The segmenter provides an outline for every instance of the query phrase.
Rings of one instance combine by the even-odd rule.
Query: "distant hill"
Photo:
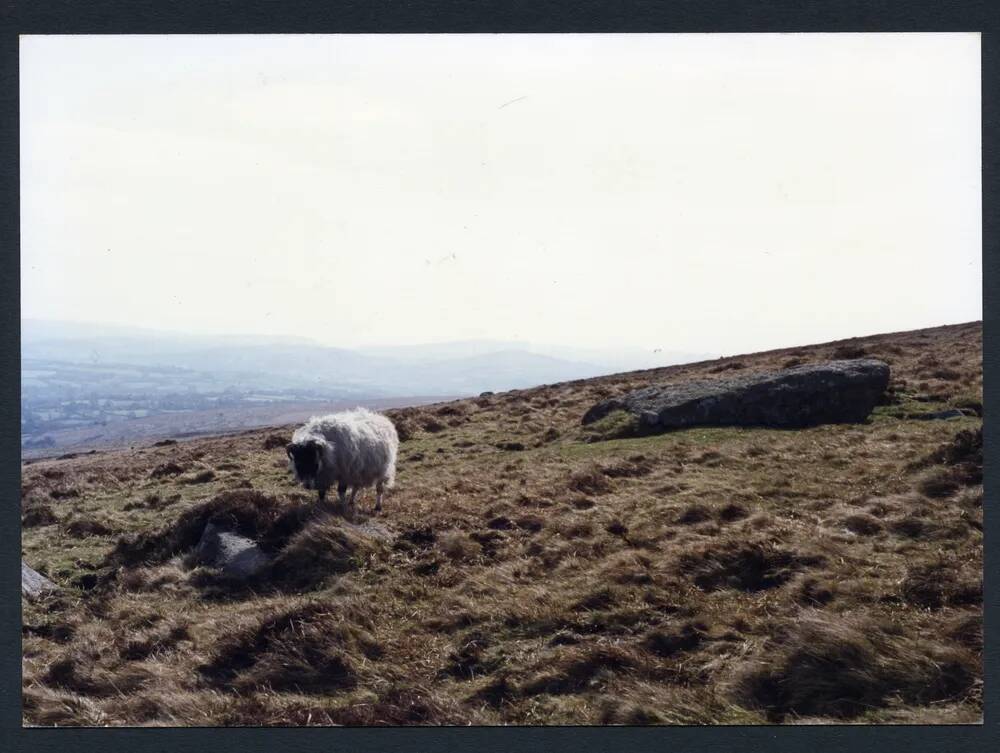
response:
[[[662,366],[710,358],[706,354],[650,352],[634,349],[577,349],[520,342],[484,340],[350,349],[325,346],[303,337],[199,336],[114,326],[27,320],[22,321],[22,358],[70,363],[117,364],[180,368],[209,373],[238,389],[248,382],[255,388],[272,376],[273,387],[308,385],[336,397],[343,388],[355,393],[360,387],[375,396],[474,394],[486,390],[494,391],[599,375],[621,370]]]
[[[529,341],[497,340],[467,340],[450,342],[360,348],[359,352],[408,362],[446,361],[506,352],[521,352],[553,359],[584,364],[602,374],[700,361],[712,358],[717,354],[616,347],[598,348],[583,348],[533,343]]]
[[[697,354],[646,353],[634,350],[582,350],[504,341],[476,341],[355,349],[328,347],[306,338],[234,335],[230,337],[192,335],[119,326],[26,320],[22,321],[22,446],[56,451],[65,442],[100,436],[147,437],[154,426],[169,434],[170,427],[182,425],[191,432],[195,415],[182,419],[176,414],[216,412],[211,422],[195,421],[197,427],[219,431],[247,426],[251,412],[257,421],[282,414],[284,403],[317,404],[394,400],[431,396],[450,397],[521,388],[600,375],[616,371],[697,360]],[[114,422],[114,432],[96,428],[88,434],[87,427],[104,427]],[[268,402],[276,405],[278,410],[263,410]]]

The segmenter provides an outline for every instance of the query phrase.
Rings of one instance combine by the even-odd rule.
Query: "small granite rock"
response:
[[[247,578],[257,574],[271,563],[271,558],[259,548],[256,542],[227,530],[218,527],[210,522],[205,528],[195,551],[196,558],[202,564],[220,569],[224,574],[235,577]]]
[[[56,591],[58,587],[53,582],[30,567],[22,560],[21,575],[21,580],[22,594],[29,599],[37,598],[48,592]]]
[[[377,541],[388,541],[392,539],[393,535],[391,531],[383,525],[375,521],[368,520],[358,524],[345,520],[341,522],[341,526],[353,531],[362,537]]]

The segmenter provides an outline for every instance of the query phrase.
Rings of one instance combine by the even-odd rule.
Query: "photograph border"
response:
[[[20,300],[19,233],[18,36],[24,34],[489,33],[596,32],[982,32],[983,323],[984,415],[995,416],[998,409],[997,289],[1000,277],[996,207],[1000,206],[1000,172],[997,154],[1000,34],[998,5],[986,2],[896,2],[692,1],[670,2],[594,0],[587,2],[429,2],[249,0],[243,2],[123,0],[31,0],[5,4],[0,35],[0,144],[3,181],[0,190],[0,402],[0,448],[0,530],[9,532],[0,545],[0,749],[11,751],[211,750],[215,753],[341,748],[353,751],[449,750],[588,751],[608,750],[649,751],[675,747],[685,750],[862,751],[904,746],[907,751],[981,751],[1000,738],[1000,716],[996,688],[998,657],[998,597],[1000,517],[984,503],[984,723],[980,725],[652,727],[549,726],[545,727],[254,728],[165,728],[58,729],[23,728],[21,706],[21,599],[13,580],[20,554],[19,488],[20,484]],[[984,422],[986,456],[984,485],[993,504],[1000,481],[996,459],[1000,437],[993,423]]]

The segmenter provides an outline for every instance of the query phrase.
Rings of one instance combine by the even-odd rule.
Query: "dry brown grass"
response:
[[[981,713],[982,569],[981,326],[975,324],[880,336],[575,382],[391,412],[402,437],[397,484],[379,517],[369,516],[370,493],[353,521],[326,514],[291,480],[281,450],[292,427],[30,463],[22,469],[22,549],[27,562],[62,585],[61,593],[24,605],[24,720],[32,725],[684,724],[852,721],[938,723],[975,721]],[[789,431],[721,427],[623,438],[621,416],[584,429],[579,418],[598,399],[658,381],[727,377],[858,353],[886,359],[893,368],[892,389],[868,423]],[[187,556],[210,520],[257,540],[274,561],[251,582],[231,582]],[[966,408],[968,416],[946,421],[915,421],[909,416],[952,407]]]
[[[934,641],[899,634],[895,627],[854,616],[848,617],[809,612],[799,616],[795,623],[783,627],[774,638],[765,643],[760,658],[741,668],[734,684],[733,695],[740,703],[761,709],[772,721],[784,721],[788,715],[829,717],[850,719],[887,706],[892,698],[903,705],[918,706],[962,699],[970,694],[981,671],[979,663],[972,654],[958,647],[941,645]]]

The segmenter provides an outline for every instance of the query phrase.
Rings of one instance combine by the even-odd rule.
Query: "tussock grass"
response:
[[[222,493],[211,500],[190,508],[175,522],[155,531],[135,534],[121,538],[109,556],[109,564],[119,566],[142,563],[161,562],[192,548],[198,543],[207,524],[211,523],[260,542],[265,549],[274,549],[301,528],[306,517],[312,510],[311,506],[249,490],[236,490]]]
[[[641,428],[638,418],[633,414],[624,410],[615,410],[602,418],[586,426],[582,434],[584,441],[591,442],[598,442],[622,438],[638,436],[641,432]]]
[[[382,655],[382,648],[369,630],[375,626],[370,617],[357,608],[347,609],[338,604],[307,603],[292,609],[266,615],[254,624],[221,643],[210,662],[199,668],[200,673],[214,683],[231,690],[246,690],[255,688],[284,689],[310,693],[327,692],[356,687],[362,659],[376,660]]]
[[[807,611],[762,648],[759,658],[750,663],[736,679],[733,694],[740,703],[761,709],[772,721],[783,721],[788,715],[851,719],[888,704],[895,697],[906,703],[922,705],[960,699],[973,688],[979,669],[972,655],[958,648],[946,647],[931,641],[902,636],[870,619],[839,617]]]
[[[26,509],[22,516],[22,527],[26,528],[52,525],[58,523],[59,519],[51,505],[45,504],[35,504]]]

